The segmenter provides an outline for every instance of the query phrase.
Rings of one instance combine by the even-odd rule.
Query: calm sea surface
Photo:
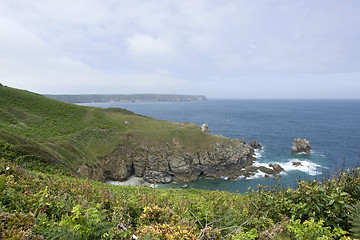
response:
[[[208,101],[190,102],[118,103],[90,103],[81,105],[93,106],[105,108],[113,107],[124,108],[139,114],[148,116],[158,119],[179,122],[189,122],[199,124],[207,122],[212,134],[218,134],[230,138],[245,138],[246,141],[257,140],[264,148],[257,153],[256,165],[266,165],[270,163],[278,163],[286,170],[281,175],[280,183],[284,186],[295,186],[298,179],[308,180],[321,177],[321,173],[327,176],[344,167],[355,167],[360,166],[360,100],[206,100]],[[193,188],[245,192],[249,187],[254,188],[259,184],[272,186],[276,181],[274,177],[264,179],[263,174],[257,174],[251,179],[239,179],[235,181],[228,181],[223,179],[215,180],[209,180],[201,179],[196,182],[186,184]],[[292,143],[295,138],[305,138],[310,141],[312,148],[311,154],[290,154]],[[175,184],[166,184],[158,187],[176,187],[180,188],[182,183]],[[294,167],[291,161],[298,161],[302,162],[302,167]]]

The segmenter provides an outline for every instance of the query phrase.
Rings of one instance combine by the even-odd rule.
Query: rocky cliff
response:
[[[252,164],[254,160],[254,149],[243,140],[237,139],[230,140],[225,138],[215,143],[211,149],[199,149],[196,151],[189,152],[175,140],[171,143],[158,143],[140,142],[129,137],[127,140],[111,153],[101,159],[101,163],[94,167],[89,167],[83,164],[79,169],[80,173],[94,179],[102,181],[106,179],[119,180],[125,180],[134,175],[152,183],[166,183],[171,182],[173,178],[180,179],[184,181],[195,181],[202,175],[209,179],[229,177],[234,180],[245,173],[241,170]]]

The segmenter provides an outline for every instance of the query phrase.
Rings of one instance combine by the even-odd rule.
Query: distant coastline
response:
[[[62,95],[44,94],[45,97],[69,103],[81,103],[104,102],[174,102],[197,101],[203,101],[207,100],[206,96],[202,95],[189,95],[167,94],[94,94],[72,95]]]

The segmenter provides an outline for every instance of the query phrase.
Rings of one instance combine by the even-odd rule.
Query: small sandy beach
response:
[[[141,178],[133,176],[131,176],[128,180],[122,181],[106,181],[106,183],[116,185],[132,186],[147,187],[153,187],[153,184],[147,182]]]

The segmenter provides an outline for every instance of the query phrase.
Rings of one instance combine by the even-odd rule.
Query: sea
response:
[[[269,178],[265,177],[263,173],[259,173],[248,179],[241,178],[234,181],[223,179],[210,180],[202,178],[195,182],[185,183],[180,181],[170,184],[159,184],[157,188],[180,188],[185,184],[190,188],[225,191],[244,193],[252,190],[256,190],[258,185],[273,187],[278,180],[282,187],[289,187],[296,188],[298,180],[310,181],[314,179],[321,180],[329,178],[343,169],[360,167],[360,100],[234,100],[210,99],[205,101],[175,102],[126,102],[94,103],[80,104],[82,105],[106,108],[114,107],[127,109],[135,113],[162,120],[195,123],[199,126],[203,123],[208,123],[211,134],[221,135],[230,139],[235,138],[243,138],[247,141],[256,140],[264,147],[255,153],[256,157],[255,166],[267,166],[271,163],[278,163],[286,170],[280,174],[280,180],[273,176]],[[310,154],[291,154],[292,141],[296,138],[308,139],[312,149]],[[292,162],[300,162],[301,166],[295,167]]]

